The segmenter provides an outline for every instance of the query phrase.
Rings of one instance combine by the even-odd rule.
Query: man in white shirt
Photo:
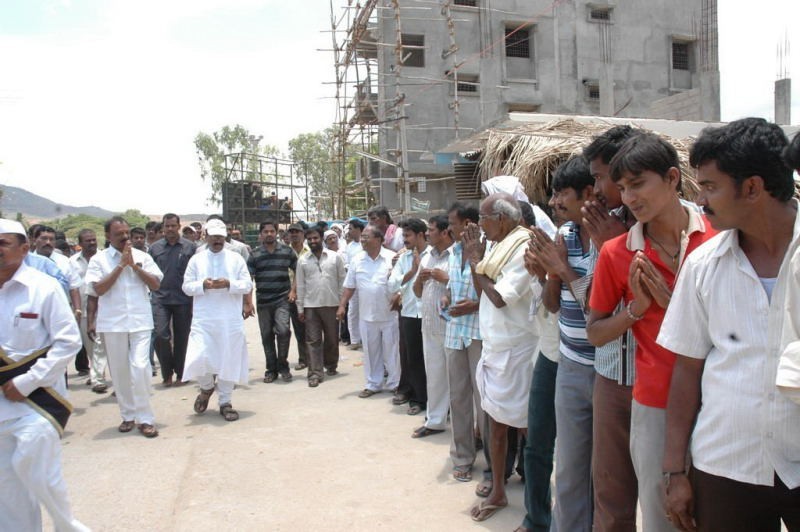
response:
[[[81,306],[75,309],[75,314],[79,321],[84,348],[89,355],[91,376],[90,380],[92,387],[92,391],[99,394],[106,393],[108,386],[105,377],[105,372],[107,365],[107,357],[102,336],[89,337],[87,329],[87,303],[89,291],[88,286],[83,281],[87,273],[90,259],[97,253],[97,240],[95,232],[90,229],[82,229],[78,235],[78,242],[82,250],[69,258],[73,272],[79,276],[81,283],[79,291]]]
[[[361,349],[362,343],[359,327],[358,302],[358,294],[356,290],[352,296],[348,304],[347,311],[347,324],[350,337],[350,350]],[[348,269],[354,262],[354,258],[363,251],[361,244],[361,235],[365,226],[359,219],[352,219],[349,223],[349,237],[353,240],[347,245],[346,252],[346,265]]]
[[[69,281],[70,290],[69,292],[71,305],[74,310],[80,308],[80,296],[78,290],[81,284],[81,280],[76,273],[72,271],[69,259],[60,253],[54,252],[55,235],[55,231],[52,227],[44,226],[37,226],[34,233],[34,254],[49,258],[57,265],[64,275]]]
[[[227,422],[239,419],[239,414],[232,406],[232,393],[236,383],[247,384],[248,358],[241,301],[243,295],[252,291],[252,282],[245,260],[238,254],[224,248],[227,233],[225,224],[219,220],[210,220],[205,227],[207,246],[205,250],[192,256],[187,266],[181,290],[193,298],[193,315],[183,376],[184,381],[196,379],[201,388],[194,404],[194,411],[200,415],[207,409],[209,400],[216,388],[218,393],[220,413]]]
[[[383,247],[383,234],[376,226],[368,225],[363,232],[361,240],[364,250],[350,266],[344,284],[344,289],[336,315],[338,320],[343,319],[346,305],[357,288],[359,295],[360,330],[364,347],[364,368],[366,380],[366,388],[359,393],[359,398],[368,398],[381,391],[385,368],[388,374],[386,378],[385,389],[394,390],[399,382],[399,337],[397,313],[390,309],[392,293],[388,288],[388,280],[392,267],[392,259],[396,253]]]
[[[529,314],[534,289],[540,290],[538,283],[532,283],[524,264],[524,256],[527,244],[530,240],[530,231],[520,225],[521,213],[517,201],[506,192],[489,195],[481,204],[479,210],[479,224],[487,239],[494,243],[490,251],[486,253],[476,224],[468,224],[463,237],[472,270],[476,289],[481,295],[479,316],[481,335],[483,339],[482,352],[476,372],[476,379],[481,397],[481,405],[488,417],[490,429],[490,453],[493,479],[492,488],[485,501],[473,507],[470,512],[473,520],[482,522],[507,505],[503,464],[506,458],[508,427],[527,428],[527,406],[533,366],[533,357],[538,341],[538,334]]]
[[[691,149],[690,162],[696,169],[700,191],[696,200],[713,226],[723,232],[699,247],[685,260],[658,336],[658,344],[678,354],[673,371],[668,403],[663,473],[667,516],[681,530],[779,530],[781,518],[789,530],[800,530],[800,407],[776,389],[776,376],[781,350],[786,296],[800,288],[790,272],[789,260],[800,245],[800,219],[791,169],[782,161],[781,152],[788,142],[780,126],[749,117],[718,128],[705,128]],[[687,455],[691,452],[692,465],[687,477]]]
[[[129,236],[129,226],[123,217],[116,216],[111,218],[104,224],[105,235],[111,246],[92,257],[85,280],[99,298],[96,323],[96,330],[104,335],[109,365],[123,422],[118,427],[119,432],[130,432],[136,425],[144,436],[150,438],[158,436],[149,399],[150,391],[151,367],[149,357],[150,338],[153,327],[153,317],[150,302],[149,293],[158,289],[163,275],[149,254],[132,248]]]
[[[80,531],[89,529],[73,518],[62,475],[59,438],[72,408],[64,397],[66,393],[64,373],[69,363],[80,348],[80,332],[61,288],[54,279],[24,264],[23,260],[29,249],[24,229],[19,222],[0,218],[0,520],[2,530],[29,531],[42,529],[40,503],[46,507],[57,530]],[[27,358],[33,359],[28,364],[21,362]]]
[[[343,257],[334,250],[324,248],[322,242],[322,228],[315,226],[308,229],[305,233],[310,252],[299,258],[295,275],[298,317],[305,325],[305,336],[308,349],[308,387],[317,387],[324,379],[324,374],[331,376],[336,375],[339,360],[338,327],[336,312],[346,273]],[[338,244],[335,233],[330,231],[333,235],[333,243]]]

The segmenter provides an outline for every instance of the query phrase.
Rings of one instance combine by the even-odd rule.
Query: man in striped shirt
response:
[[[274,382],[279,374],[284,382],[292,381],[288,363],[288,355],[290,336],[289,323],[290,319],[289,296],[292,285],[288,271],[296,269],[297,257],[293,249],[277,241],[277,224],[272,221],[265,221],[260,224],[260,238],[263,244],[248,258],[248,268],[256,286],[258,320],[266,360],[265,383]]]
[[[573,293],[570,283],[590,273],[591,259],[589,233],[581,230],[582,218],[581,208],[585,202],[594,199],[593,179],[586,161],[581,157],[574,157],[558,168],[553,180],[554,207],[559,217],[565,220],[554,243],[542,230],[534,229],[533,250],[541,266],[547,271],[547,281],[544,288],[543,301],[547,310],[554,313],[560,311],[560,361],[556,381],[555,407],[558,436],[556,443],[556,490],[553,517],[555,530],[591,530],[593,517],[592,510],[591,467],[593,415],[592,398],[595,374],[593,365],[595,352],[586,335],[586,320],[582,306]]]

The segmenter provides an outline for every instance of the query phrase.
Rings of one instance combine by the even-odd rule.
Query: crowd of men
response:
[[[122,420],[118,430],[158,436],[149,397],[156,350],[163,386],[179,386],[193,379],[200,387],[193,410],[202,415],[215,391],[225,420],[239,419],[231,399],[236,384],[246,382],[248,369],[244,319],[257,315],[265,357],[264,383],[292,381],[288,357],[292,329],[298,344],[296,371],[307,370],[307,384],[314,389],[338,372],[340,339],[363,349],[364,399],[389,391],[394,404],[426,418],[410,437],[423,438],[450,430],[453,479],[469,483],[481,448],[486,466],[474,492],[484,499],[469,510],[474,521],[485,521],[508,504],[504,486],[515,469],[524,477],[526,514],[517,530],[636,530],[638,505],[644,530],[780,530],[800,530],[800,231],[793,169],[800,169],[800,134],[790,143],[781,128],[757,118],[704,129],[689,151],[698,191],[692,204],[681,196],[684,179],[676,148],[659,136],[627,126],[610,128],[554,171],[548,214],[527,200],[517,180],[504,176],[492,179],[479,206],[456,203],[428,219],[408,218],[396,225],[385,206],[370,209],[367,224],[353,218],[347,227],[294,223],[283,233],[278,220],[262,221],[255,249],[237,240],[219,216],[182,228],[177,214],[165,214],[160,227],[132,228],[118,216],[105,222],[106,249],[98,250],[96,234],[86,229],[77,236],[82,250],[69,260],[55,252],[53,228],[38,226],[28,233],[18,222],[0,220],[0,513],[18,530],[41,528],[39,502],[46,506],[60,530],[85,530],[71,514],[61,473],[58,438],[69,414],[63,401],[65,367],[83,344],[93,392],[103,393],[114,386]]]

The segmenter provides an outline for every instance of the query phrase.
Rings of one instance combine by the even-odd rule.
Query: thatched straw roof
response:
[[[530,199],[535,202],[547,202],[553,172],[557,167],[572,156],[581,153],[583,148],[591,142],[592,138],[617,124],[601,122],[584,123],[571,119],[563,119],[542,124],[532,123],[521,123],[512,129],[490,128],[479,166],[479,174],[482,182],[496,175],[513,175],[518,177]],[[688,152],[691,139],[680,139],[657,133],[675,146],[680,159],[683,181],[683,196],[692,201],[698,191],[694,170],[688,165]]]

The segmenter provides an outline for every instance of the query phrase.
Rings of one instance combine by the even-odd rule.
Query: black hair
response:
[[[366,226],[372,228],[372,235],[378,237],[382,239],[384,238],[384,232],[380,230],[377,226],[373,225]]]
[[[388,210],[386,207],[381,205],[382,206],[376,206],[368,210],[367,215],[368,217],[374,215],[380,218],[384,218],[387,224],[392,224],[393,222]]]
[[[68,256],[72,252],[72,248],[66,239],[56,239],[54,246],[57,250],[58,249]]]
[[[304,234],[306,238],[308,237],[310,233],[314,233],[314,232],[318,233],[321,239],[323,239],[324,235],[324,231],[322,227],[318,224],[316,224],[306,229]]]
[[[583,155],[588,162],[598,158],[605,164],[609,164],[611,160],[625,142],[630,138],[644,132],[627,125],[619,125],[611,128],[599,135],[593,138],[590,144],[583,149]]]
[[[524,201],[520,201],[519,204],[522,217],[526,227],[536,226],[536,219],[534,214],[533,207],[529,203]]]
[[[95,231],[91,229],[86,228],[81,230],[80,230],[77,236],[78,240],[79,243],[83,241],[84,237],[89,234],[95,234]]]
[[[479,220],[479,212],[478,208],[472,205],[461,203],[463,202],[455,202],[450,207],[447,212],[455,212],[457,217],[461,220],[466,220],[477,224]]]
[[[349,221],[349,225],[361,231],[363,231],[365,227],[365,225],[361,220],[354,218]]]
[[[200,222],[194,221],[196,222],[191,222],[189,225],[193,227],[198,230],[198,234],[202,229],[202,225]]]
[[[53,233],[55,238],[56,231],[55,229],[49,226],[39,224],[35,229],[34,231],[33,238],[35,239],[43,233]]]
[[[225,219],[220,215],[216,214],[212,214],[207,217],[206,222],[210,221],[211,220],[216,219],[221,221],[227,225],[227,223]]]
[[[167,222],[166,221],[166,220],[171,219],[176,219],[178,224],[180,224],[180,218],[177,214],[173,213],[167,213],[163,215],[162,220],[162,224]]]
[[[429,219],[429,226],[434,227],[441,232],[448,230],[449,225],[448,218],[444,215],[437,215],[433,216]]]
[[[156,226],[160,225],[160,223],[155,221],[150,221],[146,223],[145,227],[146,231],[155,230],[157,231]]]
[[[791,168],[796,170],[800,169],[800,132],[797,132],[789,145],[784,149],[784,157],[786,162]]]
[[[672,145],[661,137],[653,133],[646,132],[629,138],[612,159],[610,165],[610,176],[613,182],[619,182],[625,172],[637,176],[646,171],[653,171],[664,179],[671,168],[676,168],[680,174],[676,187],[679,192],[681,187],[680,164],[677,152]]]
[[[146,236],[146,230],[140,227],[135,227],[130,230],[130,233],[131,237],[136,234],[143,236]]]
[[[693,145],[690,152],[690,164],[695,168],[707,163],[714,161],[720,171],[731,176],[739,187],[743,181],[753,176],[760,176],[764,183],[764,188],[776,199],[784,202],[790,200],[794,191],[794,183],[792,170],[783,156],[784,149],[788,146],[788,140],[782,129],[777,125],[760,118],[744,118],[720,127],[705,128]]]
[[[267,225],[272,225],[276,231],[278,230],[278,226],[276,222],[272,220],[265,220],[260,223],[259,228],[259,233],[261,233]]]
[[[409,218],[400,223],[400,227],[404,230],[407,229],[411,231],[416,234],[423,233],[427,232],[427,226],[424,221],[418,218]]]
[[[123,217],[119,216],[113,216],[105,222],[103,226],[106,233],[110,232],[110,227],[115,223],[124,223],[125,225],[129,225],[127,221]]]
[[[582,156],[574,156],[563,163],[557,168],[553,176],[552,187],[554,191],[558,192],[571,187],[579,196],[589,186],[594,186],[594,180],[590,173],[587,160]]]

